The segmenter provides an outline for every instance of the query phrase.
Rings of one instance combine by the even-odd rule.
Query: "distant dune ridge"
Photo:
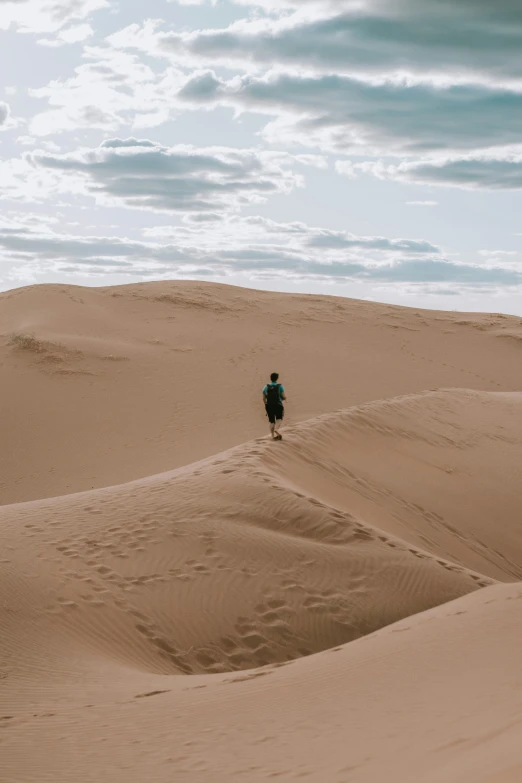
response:
[[[164,282],[100,289],[53,286],[33,287],[0,294],[0,358],[3,370],[0,537],[0,757],[5,783],[114,783],[227,781],[306,780],[315,783],[514,783],[522,779],[520,652],[522,640],[522,321],[508,316],[430,312],[335,298],[265,293],[209,284]],[[261,388],[272,370],[279,370],[289,398],[283,443],[271,443],[261,404]]]

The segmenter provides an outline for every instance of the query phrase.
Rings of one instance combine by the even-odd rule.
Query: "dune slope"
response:
[[[447,763],[452,753],[474,770],[473,740],[504,721],[508,745],[518,696],[503,699],[514,667],[512,608],[494,617],[484,596],[503,601],[519,596],[520,587],[496,587],[494,580],[513,577],[502,552],[517,560],[519,471],[506,471],[501,482],[494,478],[522,446],[522,395],[449,390],[408,396],[331,414],[290,427],[282,444],[261,439],[184,468],[119,486],[1,508],[3,606],[0,610],[4,755],[13,781],[93,781],[103,768],[104,781],[139,781],[150,774],[160,781],[185,773],[191,781],[205,780],[211,769],[216,780],[264,780],[269,773],[291,781],[298,773],[317,781],[342,779],[349,770],[354,781],[376,781],[390,763],[400,781],[415,781],[413,756],[403,752],[408,732],[414,732],[430,769]],[[485,693],[499,695],[489,719],[465,717],[485,703]],[[480,662],[462,683],[463,655],[473,648]],[[497,664],[503,668],[476,695],[472,683]],[[37,768],[21,749],[36,739],[42,749]],[[494,540],[486,535],[492,507],[502,513]],[[443,673],[463,691],[455,701],[441,685]],[[449,747],[455,720],[464,737],[458,753]],[[436,697],[433,715],[422,708],[423,688]],[[479,648],[479,632],[489,635],[485,649]],[[459,625],[459,613],[479,615]],[[66,753],[59,750],[61,736],[68,737]],[[459,455],[449,472],[444,460]],[[407,691],[401,706],[399,684]],[[488,639],[494,631],[504,641]]]
[[[160,783],[181,779],[193,782],[242,780],[257,783],[269,780],[351,783],[518,783],[522,769],[520,664],[522,585],[493,586],[390,626],[356,642],[278,667],[267,667],[250,673],[191,678],[138,676],[133,672],[103,671],[105,687],[101,695],[86,692],[61,706],[35,707],[31,714],[12,714],[3,718],[3,772],[7,781],[31,781],[137,783],[152,778]]]
[[[522,463],[520,459],[520,445],[522,441],[522,393],[488,393],[460,390],[415,395],[359,406],[344,412],[329,414],[299,425],[297,448],[267,450],[262,460],[289,487],[304,487],[316,497],[430,553],[504,581],[522,580],[522,530],[520,524],[522,492]]]
[[[268,293],[202,283],[163,282],[108,288],[85,288],[56,285],[36,286],[0,294],[0,363],[2,367],[2,449],[0,453],[0,503],[13,503],[117,484],[185,465],[264,434],[267,425],[260,402],[260,388],[273,368],[280,371],[289,391],[288,421],[293,423],[364,402],[443,387],[456,387],[495,391],[511,391],[522,388],[522,322],[517,318],[497,315],[430,312],[337,298]]]
[[[155,283],[106,289],[41,286],[0,294],[0,349],[4,404],[0,473],[0,762],[2,783],[144,783],[306,780],[318,783],[518,783],[522,776],[520,659],[522,588],[522,460],[522,322],[515,318],[420,311],[334,298],[279,295],[197,283]],[[280,369],[290,397],[283,442],[267,439],[259,388],[271,370]]]
[[[8,595],[11,583],[15,606],[21,607],[19,628],[3,635],[4,658],[23,668],[26,645],[12,642],[17,633],[29,631],[40,656],[42,645],[49,643],[48,661],[55,645],[61,656],[71,643],[83,655],[83,646],[140,669],[161,673],[223,672],[286,661],[350,641],[401,618],[452,599],[492,582],[463,564],[433,556],[408,540],[391,537],[373,520],[321,501],[323,477],[346,475],[342,459],[353,432],[360,433],[357,409],[296,426],[282,443],[261,440],[176,471],[121,486],[4,507],[1,514],[4,546],[3,570]],[[378,415],[367,415],[364,431],[370,437],[378,420],[393,426],[398,416],[419,418],[419,406],[434,411],[465,406],[480,416],[486,394],[449,391],[374,405]],[[463,504],[462,519],[453,517],[454,526],[473,535],[469,503]],[[504,421],[516,418],[521,402],[513,408],[503,397],[495,405]],[[411,486],[414,497],[428,506],[433,486]],[[435,440],[452,431],[452,420],[440,422]],[[488,470],[484,460],[476,464],[475,482]],[[512,443],[501,441],[498,449],[509,459]],[[347,507],[353,501],[349,478],[345,490]],[[383,467],[376,462],[375,483],[380,479]],[[285,471],[293,471],[294,484],[288,486]],[[6,621],[13,622],[13,607],[7,607]],[[473,502],[480,514],[481,493]],[[522,425],[518,425],[518,445],[522,444]],[[452,480],[453,493],[458,492],[458,479]],[[383,451],[378,442],[373,445],[376,455]],[[496,420],[489,429],[492,438],[497,426]],[[337,446],[338,462],[330,445]],[[35,665],[30,655],[27,667]]]

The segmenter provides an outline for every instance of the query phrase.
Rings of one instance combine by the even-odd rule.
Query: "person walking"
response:
[[[272,439],[277,440],[282,440],[282,436],[279,431],[283,421],[284,415],[284,408],[283,401],[287,400],[283,384],[279,383],[279,373],[272,373],[270,377],[270,381],[263,389],[263,399],[267,416],[269,420]]]

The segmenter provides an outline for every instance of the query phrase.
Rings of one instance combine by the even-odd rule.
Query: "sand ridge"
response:
[[[81,424],[75,451],[87,453],[81,465],[69,440],[47,440],[57,477],[50,482],[36,456],[25,474],[17,463],[3,476],[5,499],[27,491],[25,501],[0,506],[0,753],[8,783],[157,781],[308,780],[318,783],[514,782],[522,767],[519,737],[522,709],[519,675],[521,568],[520,506],[522,426],[522,393],[514,390],[519,366],[501,364],[518,350],[517,339],[498,340],[504,318],[419,312],[327,298],[291,297],[195,284],[153,284],[92,292],[59,287],[33,288],[3,295],[2,321],[33,329],[27,345],[5,335],[4,359],[10,372],[10,394],[17,385],[28,407],[54,390],[71,406],[64,413]],[[164,325],[164,307],[174,308],[173,321],[183,320],[185,347],[199,345],[194,365],[172,364],[192,381],[203,356],[215,360],[210,375],[226,385],[253,370],[235,355],[237,324],[260,327],[269,312],[293,323],[286,335],[291,377],[311,378],[306,343],[313,333],[323,345],[321,381],[316,387],[315,416],[307,417],[302,388],[280,444],[258,435],[267,425],[260,415],[257,437],[229,448],[228,438],[240,431],[242,417],[226,416],[227,433],[209,419],[222,403],[207,379],[187,398],[184,385],[174,381],[154,414],[159,418],[174,410],[171,435],[182,420],[204,457],[170,470],[147,473],[154,450],[130,424],[129,438],[118,443],[127,415],[114,425],[103,410],[109,394],[129,388],[129,404],[151,404],[164,371],[165,345],[151,351],[143,324],[125,332],[144,309]],[[368,357],[359,357],[376,375],[348,385],[348,370],[340,365],[339,340],[328,354],[324,336],[343,332],[354,350],[354,334],[367,338]],[[31,424],[39,439],[51,431],[53,410],[32,408]],[[85,475],[102,443],[107,453],[94,487],[85,489]],[[100,359],[108,338],[126,345],[127,359]],[[44,497],[70,478],[76,470],[80,492]],[[183,426],[174,452],[158,439],[159,463],[174,453],[182,460]],[[117,469],[135,480],[111,483],[111,460],[130,458]],[[408,330],[423,332],[418,345],[389,336]],[[29,425],[19,433],[20,454],[29,454]],[[364,397],[354,405],[330,405],[343,394]],[[466,336],[446,343],[446,331],[461,328]],[[450,388],[418,389],[427,377]],[[385,348],[391,357],[372,388]],[[102,366],[129,368],[122,375],[100,372]],[[100,392],[100,419],[94,419],[94,391]],[[459,388],[463,377],[476,380],[475,388]],[[518,334],[516,319],[508,319],[509,332]],[[55,367],[80,373],[55,376]]]
[[[424,311],[332,297],[277,294],[204,283],[163,282],[107,288],[86,288],[58,285],[34,286],[0,294],[0,361],[3,371],[3,408],[9,412],[2,425],[3,450],[0,456],[0,503],[13,503],[123,483],[192,463],[259,436],[267,428],[260,401],[260,390],[274,368],[282,372],[289,391],[288,423],[297,423],[325,413],[376,400],[438,388],[452,387],[509,392],[522,388],[520,355],[521,319],[505,316]]]

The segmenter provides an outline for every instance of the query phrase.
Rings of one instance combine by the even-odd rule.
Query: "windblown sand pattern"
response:
[[[522,404],[519,318],[419,311],[333,298],[278,295],[203,284],[158,283],[105,289],[40,286],[0,295],[0,360],[4,369],[0,533],[0,750],[2,783],[110,783],[301,780],[323,783],[514,783],[522,779],[520,652],[522,640]],[[284,372],[289,416],[282,444],[267,440],[259,389],[273,368]]]

